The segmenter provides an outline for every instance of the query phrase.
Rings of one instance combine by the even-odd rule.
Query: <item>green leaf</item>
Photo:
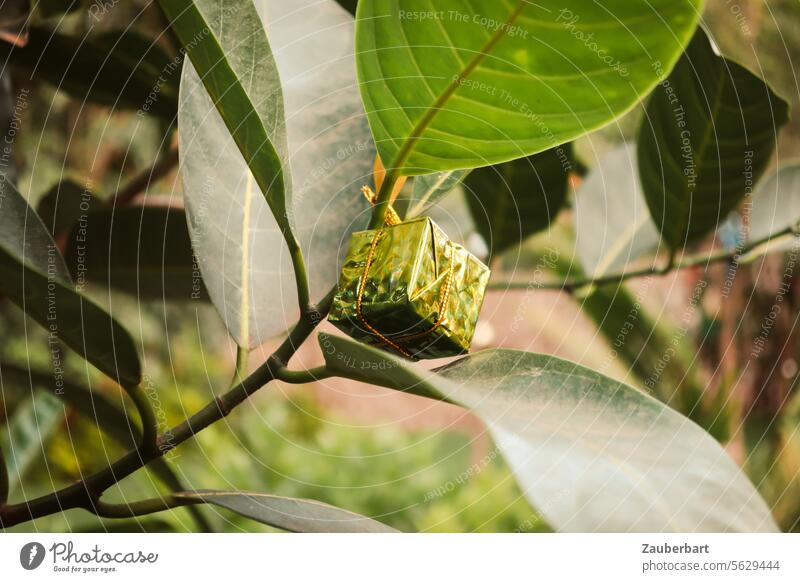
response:
[[[774,93],[765,82],[737,63],[719,56],[704,32],[698,30],[685,53],[665,82],[652,96],[647,105],[638,140],[638,164],[644,192],[652,217],[670,248],[678,250],[701,239],[715,228],[740,201],[766,167],[776,143],[776,131],[788,121],[788,104]]]
[[[32,27],[27,44],[23,47],[6,47],[2,55],[12,67],[34,80],[41,80],[81,101],[88,101],[113,107],[149,112],[169,121],[174,120],[177,111],[179,58],[172,60],[155,41],[144,37],[131,29],[81,37],[71,36],[40,27]]]
[[[83,277],[85,281],[113,287],[135,295],[140,299],[175,300],[208,299],[198,268],[195,265],[184,209],[150,206],[120,208],[105,208],[93,211],[73,227],[66,244],[65,259],[75,278]]]
[[[407,220],[421,215],[429,208],[433,206],[460,184],[464,177],[468,174],[470,170],[453,170],[451,171],[420,175],[414,178],[412,191],[407,203],[407,210],[405,214]]]
[[[433,4],[426,0],[375,0],[358,4],[356,50],[362,96],[380,154],[387,168],[409,175],[495,164],[544,151],[605,125],[632,108],[668,72],[691,37],[703,4],[702,0],[613,0],[599,3],[576,0],[547,0],[536,3],[525,0],[441,0]],[[663,72],[651,66],[654,61],[662,62]]]
[[[320,333],[319,338],[328,368],[341,376],[417,394],[428,392],[472,410],[486,425],[512,468],[528,499],[556,529],[563,531],[656,531],[669,532],[702,531],[778,531],[767,506],[744,475],[723,450],[707,433],[685,418],[644,393],[574,363],[550,356],[503,349],[481,351],[457,360],[434,373],[399,358],[345,338]]]
[[[48,341],[52,349],[58,349],[59,340],[82,356],[101,371],[125,387],[138,385],[141,374],[138,356],[132,338],[112,317],[73,288],[66,266],[52,238],[38,216],[5,177],[0,174],[0,290],[50,333]]]
[[[183,70],[179,111],[180,155],[190,233],[209,294],[232,336],[240,347],[253,348],[275,333],[267,329],[274,304],[260,300],[258,291],[276,283],[274,273],[255,262],[273,255],[279,258],[283,267],[290,264],[281,233],[290,227],[286,204],[290,183],[284,108],[277,66],[259,15],[250,0],[236,0],[223,4],[210,0],[182,1],[160,3],[190,57]],[[288,295],[293,292],[294,282],[281,276],[282,287]]]
[[[258,493],[235,491],[212,491],[208,490],[176,494],[177,498],[198,499],[205,503],[213,504],[227,509],[258,522],[292,532],[325,533],[333,532],[340,533],[386,533],[398,531],[377,521],[318,501],[285,497]]]
[[[20,405],[9,419],[7,429],[7,434],[1,449],[5,452],[9,481],[9,493],[13,493],[20,483],[22,476],[34,460],[44,452],[45,442],[57,425],[64,420],[64,407],[56,396],[48,393],[43,393],[29,399]]]
[[[309,273],[312,302],[320,299],[337,282],[339,255],[346,251],[346,241],[351,232],[367,225],[369,205],[358,189],[371,180],[375,152],[356,82],[352,40],[354,22],[334,1],[257,2],[261,17],[249,8],[237,13],[238,25],[253,31],[246,34],[230,22],[221,40],[229,59],[246,65],[253,78],[250,93],[263,108],[283,95],[286,111],[286,128],[281,111],[277,131],[287,131],[293,190],[288,215],[304,253]],[[269,213],[263,200],[256,192],[250,172],[192,69],[186,66],[183,77],[179,119],[183,181],[185,185],[190,232],[209,293],[239,345],[253,347],[286,330],[297,321],[294,305],[295,286],[291,263],[281,236],[282,225]],[[269,24],[269,37],[283,84],[265,77],[264,68],[274,68],[264,37],[262,19]],[[276,119],[276,112],[266,119]]]
[[[478,230],[490,248],[493,256],[518,245],[529,236],[548,227],[565,203],[568,189],[568,175],[571,164],[571,146],[567,145],[543,152],[532,156],[493,166],[476,169],[463,180],[471,212]]]
[[[618,148],[606,155],[590,172],[576,192],[574,200],[575,219],[574,217],[577,253],[584,270],[591,276],[600,277],[606,274],[622,271],[627,264],[657,249],[660,240],[659,233],[650,218],[640,184],[636,164],[635,145],[627,145]]]

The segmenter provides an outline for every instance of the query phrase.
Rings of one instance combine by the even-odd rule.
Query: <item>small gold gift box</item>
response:
[[[469,350],[490,274],[489,268],[462,246],[451,241],[431,218],[424,217],[389,225],[379,229],[356,232],[352,235],[347,256],[342,269],[339,285],[328,320],[352,337],[412,359],[445,357],[461,354]]]

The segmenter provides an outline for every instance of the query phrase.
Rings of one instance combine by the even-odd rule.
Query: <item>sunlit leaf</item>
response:
[[[328,368],[341,376],[422,395],[434,395],[470,409],[483,420],[512,469],[528,499],[555,528],[562,531],[680,532],[691,531],[778,531],[768,508],[752,485],[716,441],[696,425],[644,393],[574,363],[551,356],[503,349],[481,351],[457,360],[433,373],[389,354],[345,338],[320,333],[319,338]]]
[[[440,0],[432,4],[425,0],[376,0],[358,3],[356,49],[362,95],[382,161],[403,174],[417,174],[490,165],[542,152],[609,123],[641,100],[670,69],[691,37],[703,4],[702,0],[617,0],[595,3],[581,0],[557,1]],[[652,66],[660,61],[663,71]]]
[[[227,58],[239,65],[240,77],[252,78],[248,92],[261,110],[282,99],[285,104],[285,128],[283,110],[261,115],[268,122],[276,121],[275,133],[288,132],[288,166],[291,170],[293,191],[289,201],[288,218],[304,251],[309,272],[312,300],[319,300],[338,279],[338,258],[345,249],[349,233],[367,224],[369,205],[358,190],[370,181],[375,152],[356,84],[352,40],[354,26],[351,18],[331,0],[320,2],[256,2],[256,7],[267,24],[274,60],[266,43],[262,22],[252,8],[242,8],[235,22],[229,22],[220,38]],[[195,74],[188,66],[184,73],[180,110],[181,157],[191,235],[211,297],[238,343],[253,348],[296,322],[295,289],[292,267],[281,234],[281,228],[260,197],[247,166]]]
[[[206,503],[217,505],[264,524],[293,532],[380,533],[397,532],[392,528],[372,519],[317,501],[284,497],[258,493],[235,491],[197,491],[178,494],[175,496],[190,499],[199,499]]]

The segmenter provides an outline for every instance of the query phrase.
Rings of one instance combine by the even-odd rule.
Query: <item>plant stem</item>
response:
[[[334,376],[324,365],[320,367],[298,371],[290,370],[287,368],[279,368],[276,372],[276,379],[287,383],[296,384],[310,383]]]
[[[730,261],[738,264],[741,256],[774,239],[790,234],[798,235],[798,225],[792,225],[733,251],[718,251],[691,256],[680,260],[671,259],[665,267],[648,267],[620,273],[611,274],[596,278],[583,278],[549,282],[533,285],[529,282],[520,282],[510,281],[489,283],[489,289],[524,289],[533,288],[539,290],[554,290],[570,292],[589,286],[597,286],[621,283],[629,279],[646,276],[662,276],[676,270],[708,265],[719,262]]]
[[[311,309],[312,317],[303,317],[276,351],[258,368],[240,383],[208,404],[181,424],[169,430],[157,440],[157,445],[154,450],[132,450],[107,467],[71,485],[47,495],[20,503],[0,507],[0,527],[5,528],[40,517],[73,508],[83,508],[92,512],[102,492],[150,462],[160,457],[212,424],[224,418],[235,408],[264,385],[276,378],[276,371],[285,366],[301,344],[306,340],[330,308],[335,291],[334,287],[317,307]]]
[[[128,206],[138,194],[145,190],[153,183],[157,182],[171,172],[174,167],[177,166],[179,159],[177,149],[173,148],[162,158],[156,161],[152,167],[145,170],[133,178],[124,188],[117,192],[113,203],[119,206]]]
[[[289,228],[285,228],[283,234],[288,247],[293,267],[295,278],[297,293],[298,304],[303,316],[307,316],[311,308],[309,285],[306,266],[302,250],[293,232]]]
[[[240,346],[237,346],[236,360],[234,374],[230,385],[233,386],[241,382],[246,376],[248,362],[249,350]]]
[[[203,502],[198,498],[182,498],[169,495],[153,498],[127,503],[108,503],[101,500],[96,500],[90,510],[98,516],[106,518],[128,518],[146,515],[183,506],[200,504]]]
[[[140,443],[140,449],[143,451],[153,449],[157,446],[158,434],[158,426],[154,412],[147,396],[140,386],[125,388],[125,389],[133,401],[139,413],[142,425],[142,437]]]

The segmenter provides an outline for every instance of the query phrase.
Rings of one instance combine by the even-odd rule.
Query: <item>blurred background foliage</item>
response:
[[[288,388],[277,383],[176,451],[167,461],[189,488],[243,489],[317,499],[376,518],[403,531],[547,531],[547,526],[530,508],[486,435],[467,421],[454,422],[441,405],[417,413],[428,417],[421,427],[391,417],[366,424],[350,415],[352,395],[317,385]],[[768,348],[751,358],[752,344],[772,304],[788,260],[784,254],[771,254],[740,268],[727,300],[721,298],[727,265],[711,267],[680,356],[667,371],[656,394],[710,430],[745,468],[785,530],[800,531],[800,401],[796,389],[799,352],[795,317],[800,291],[792,273],[787,306],[775,322]],[[34,207],[57,184],[70,180],[103,204],[169,153],[175,141],[169,110],[142,115],[98,92],[74,90],[60,81],[65,71],[32,70],[29,58],[15,58],[7,69],[16,97],[26,95],[14,147],[19,189]],[[494,292],[488,297],[475,347],[513,347],[557,354],[644,389],[644,380],[659,354],[657,340],[672,337],[693,288],[703,273],[689,270],[655,281],[633,281],[623,287],[586,290],[573,296],[546,291]],[[89,294],[123,322],[140,344],[149,393],[166,426],[177,424],[229,384],[236,353],[215,310],[207,303],[140,302],[131,294],[90,285]],[[711,0],[704,18],[724,54],[750,66],[796,107],[798,102],[797,68],[800,57],[800,11],[796,0]],[[142,62],[155,61],[166,76],[165,85],[178,84],[180,57],[155,5],[142,0],[120,3],[106,12],[101,3],[40,1],[32,35],[41,30],[104,46],[96,37],[129,31],[158,48],[143,53]],[[11,501],[47,493],[116,458],[125,448],[75,412],[55,426],[42,446],[38,444]],[[544,265],[544,279],[580,276],[569,204],[550,229],[493,258],[494,272],[524,278]],[[133,520],[105,521],[76,510],[15,527],[14,531],[186,531],[198,528],[184,509]],[[0,299],[0,361],[47,372],[51,365],[46,334],[6,301]],[[635,137],[642,109],[636,109],[612,126],[577,141],[572,148],[581,166],[591,169],[607,152]],[[458,190],[432,212],[455,240],[482,246],[468,213],[467,192]],[[105,396],[120,408],[127,405],[118,388],[70,353],[65,360],[66,377]],[[172,166],[129,203],[180,206],[180,183]],[[112,490],[117,499],[147,497],[161,490],[151,472],[139,472]],[[11,420],[27,403],[27,386],[4,377],[0,417]],[[782,132],[773,167],[800,156],[800,120],[796,115]],[[201,510],[217,531],[254,531],[261,526],[206,506]],[[635,334],[615,357],[610,357],[612,341],[635,301],[643,304]],[[116,50],[88,51],[88,57],[127,58],[137,41],[129,39]],[[526,306],[516,329],[509,331],[523,301]],[[572,175],[570,199],[582,179]]]

